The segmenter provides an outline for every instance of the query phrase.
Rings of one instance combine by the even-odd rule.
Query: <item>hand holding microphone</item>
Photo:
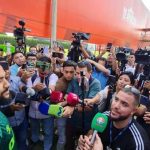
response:
[[[39,105],[38,109],[42,114],[47,115],[52,115],[56,117],[62,117],[63,111],[63,107],[58,104],[54,105],[56,104],[50,104],[46,102],[41,102]]]
[[[91,139],[90,144],[91,145],[95,144],[94,143],[97,132],[98,132],[102,133],[106,128],[108,123],[108,118],[105,114],[99,113],[97,113],[94,117],[92,121],[91,127],[94,131],[94,132]]]

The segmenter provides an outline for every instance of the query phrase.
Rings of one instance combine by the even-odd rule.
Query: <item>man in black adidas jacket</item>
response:
[[[138,90],[133,87],[127,87],[117,93],[113,99],[111,104],[110,113],[109,112],[105,112],[105,114],[109,116],[109,120],[106,128],[103,133],[98,134],[101,138],[103,145],[104,149],[109,150],[149,150],[149,144],[150,142],[146,132],[145,131],[133,118],[134,113],[135,113],[138,106],[139,105],[140,93]],[[99,146],[100,142],[95,141],[94,146],[95,147],[91,148],[90,142],[91,136],[85,136],[83,140],[83,138],[84,137],[80,136],[78,147],[78,149],[83,150],[88,150],[93,149],[91,150],[103,150],[99,148]],[[97,138],[96,138],[96,140],[101,140]]]

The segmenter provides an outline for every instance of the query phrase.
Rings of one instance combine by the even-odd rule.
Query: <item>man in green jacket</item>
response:
[[[0,111],[0,150],[16,150],[15,145],[15,139],[13,131],[5,115]],[[4,102],[5,105],[7,102],[9,106],[10,93],[9,92],[9,84],[7,80],[5,78],[5,73],[2,67],[0,65],[0,102],[1,106]]]

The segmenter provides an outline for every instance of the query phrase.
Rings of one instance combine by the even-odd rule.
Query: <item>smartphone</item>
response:
[[[26,64],[23,64],[21,68],[22,69],[26,69]]]
[[[17,93],[16,94],[15,99],[15,103],[23,104],[26,105],[26,103],[27,95],[25,93],[21,92]]]
[[[0,62],[0,64],[4,70],[9,70],[9,67],[8,62]]]
[[[53,58],[57,57],[61,59],[64,57],[64,54],[59,52],[52,52],[52,57],[55,57]]]

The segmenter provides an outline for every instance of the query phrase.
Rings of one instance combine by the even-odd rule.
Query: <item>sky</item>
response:
[[[145,5],[149,10],[150,12],[150,0],[142,0]]]

